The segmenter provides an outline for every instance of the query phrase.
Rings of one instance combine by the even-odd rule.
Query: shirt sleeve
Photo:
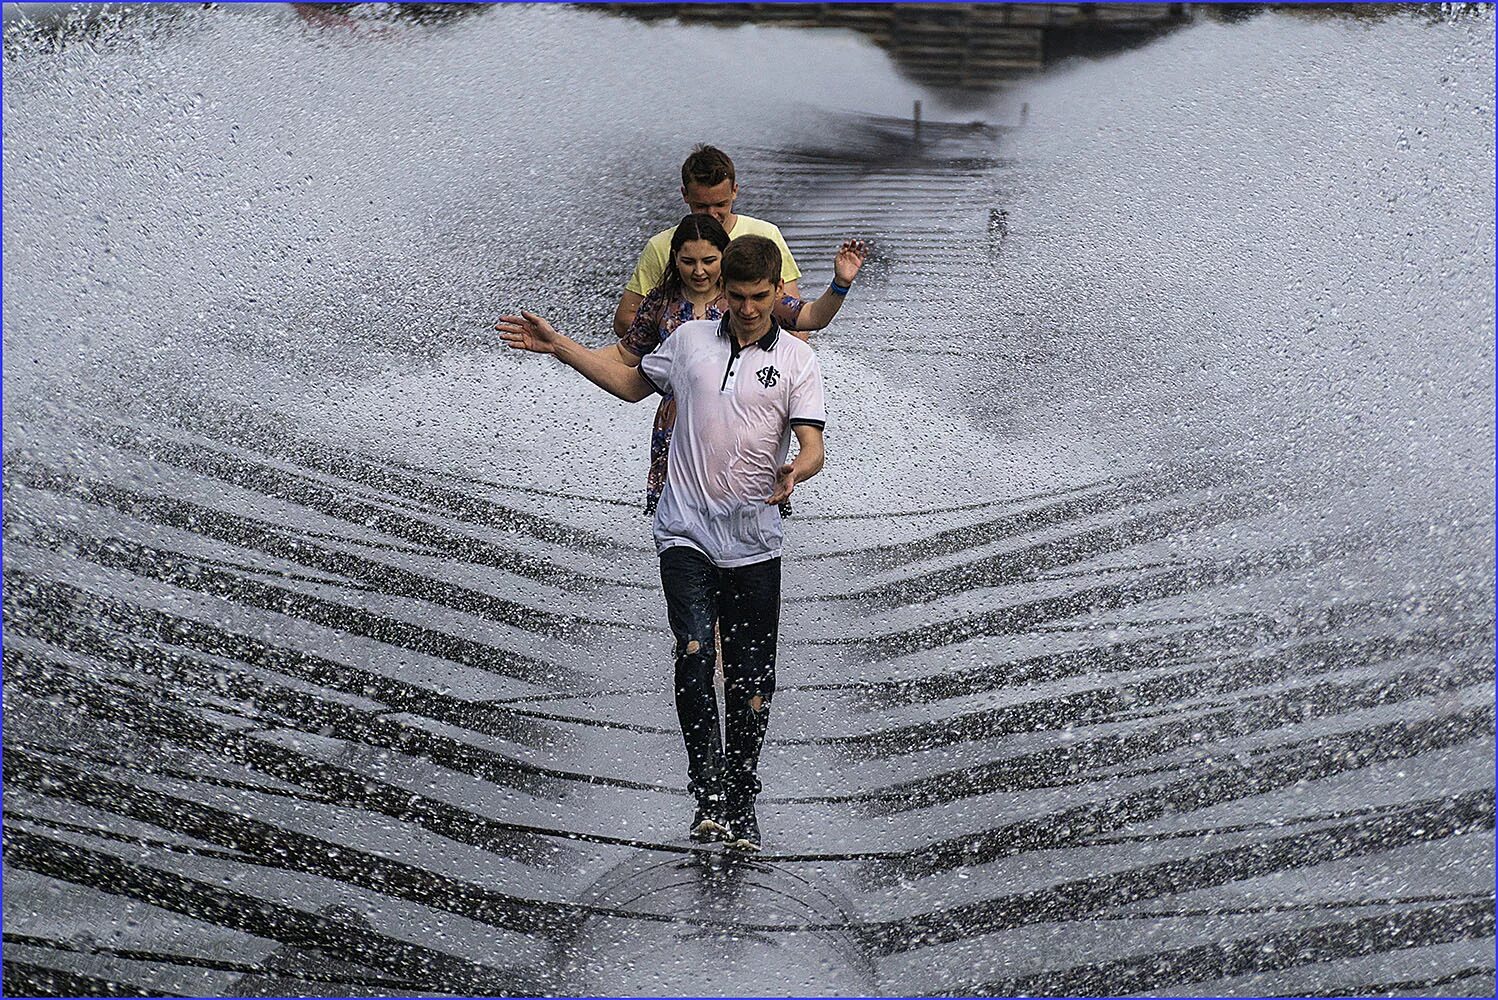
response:
[[[670,236],[668,231],[663,247],[659,233],[649,241],[642,252],[632,276],[625,286],[626,290],[642,296],[646,295],[656,287],[664,274]]]
[[[786,282],[798,281],[802,273],[796,263],[794,258],[779,229],[772,226],[772,238],[779,248],[782,256],[782,262],[781,281]]]
[[[648,355],[661,344],[660,325],[665,304],[665,297],[652,290],[644,299],[627,331],[619,337],[620,346],[634,355],[641,357]]]
[[[675,357],[680,350],[683,336],[673,335],[659,342],[655,350],[641,358],[639,370],[648,383],[661,395],[672,395],[672,373]]]
[[[809,352],[809,360],[800,369],[791,387],[790,394],[788,422],[790,426],[804,425],[824,429],[826,422],[826,408],[823,375],[819,360],[814,353]]]
[[[794,296],[784,295],[774,304],[773,313],[776,319],[784,329],[794,331],[799,329],[798,324],[799,316],[806,304],[806,300]]]

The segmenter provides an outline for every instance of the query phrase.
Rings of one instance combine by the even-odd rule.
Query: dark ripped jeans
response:
[[[695,549],[676,545],[660,555],[662,579],[671,629],[675,638],[675,701],[688,757],[689,789],[698,798],[719,793],[729,799],[750,799],[760,791],[757,769],[775,686],[775,664],[779,614],[781,560],[776,558],[737,568],[721,569]],[[719,737],[719,715],[714,683],[715,654],[714,621],[720,625],[725,684],[723,741]]]

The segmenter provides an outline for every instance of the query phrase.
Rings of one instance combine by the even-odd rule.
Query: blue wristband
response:
[[[841,296],[845,296],[849,291],[851,286],[840,285],[834,277],[829,286],[829,290],[835,294]]]

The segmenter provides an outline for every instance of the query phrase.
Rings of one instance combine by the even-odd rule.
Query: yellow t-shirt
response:
[[[670,243],[675,231],[674,226],[653,236],[641,254],[633,275],[625,289],[642,296],[647,295],[661,280],[670,257]],[[737,215],[734,227],[729,233],[730,238],[746,235],[754,235],[766,237],[774,241],[780,249],[782,256],[782,282],[798,281],[801,274],[781,233],[775,225],[744,215]]]

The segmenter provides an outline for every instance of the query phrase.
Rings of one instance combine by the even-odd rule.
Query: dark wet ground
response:
[[[1117,464],[1037,491],[887,504],[866,495],[807,502],[790,525],[780,688],[763,769],[765,853],[746,861],[689,846],[681,749],[666,683],[668,641],[646,526],[627,499],[476,479],[434,458],[420,465],[286,429],[217,400],[175,424],[105,411],[76,425],[36,428],[5,456],[5,992],[13,994],[267,995],[765,993],[1057,995],[1491,995],[1494,984],[1493,616],[1490,590],[1459,580],[1413,598],[1338,581],[1377,579],[1405,543],[1384,524],[1323,535],[1283,526],[1281,512],[1227,456]],[[825,273],[819,254],[847,232],[874,234],[879,253],[836,325],[818,337],[833,375],[864,372],[994,427],[1022,417],[1019,401],[976,395],[974,365],[1024,361],[1036,345],[989,339],[979,299],[928,292],[991,285],[1004,249],[991,215],[1015,180],[997,129],[932,128],[919,148],[885,120],[830,119],[824,148],[746,148],[739,162],[810,273]],[[899,322],[922,336],[869,338]]]

